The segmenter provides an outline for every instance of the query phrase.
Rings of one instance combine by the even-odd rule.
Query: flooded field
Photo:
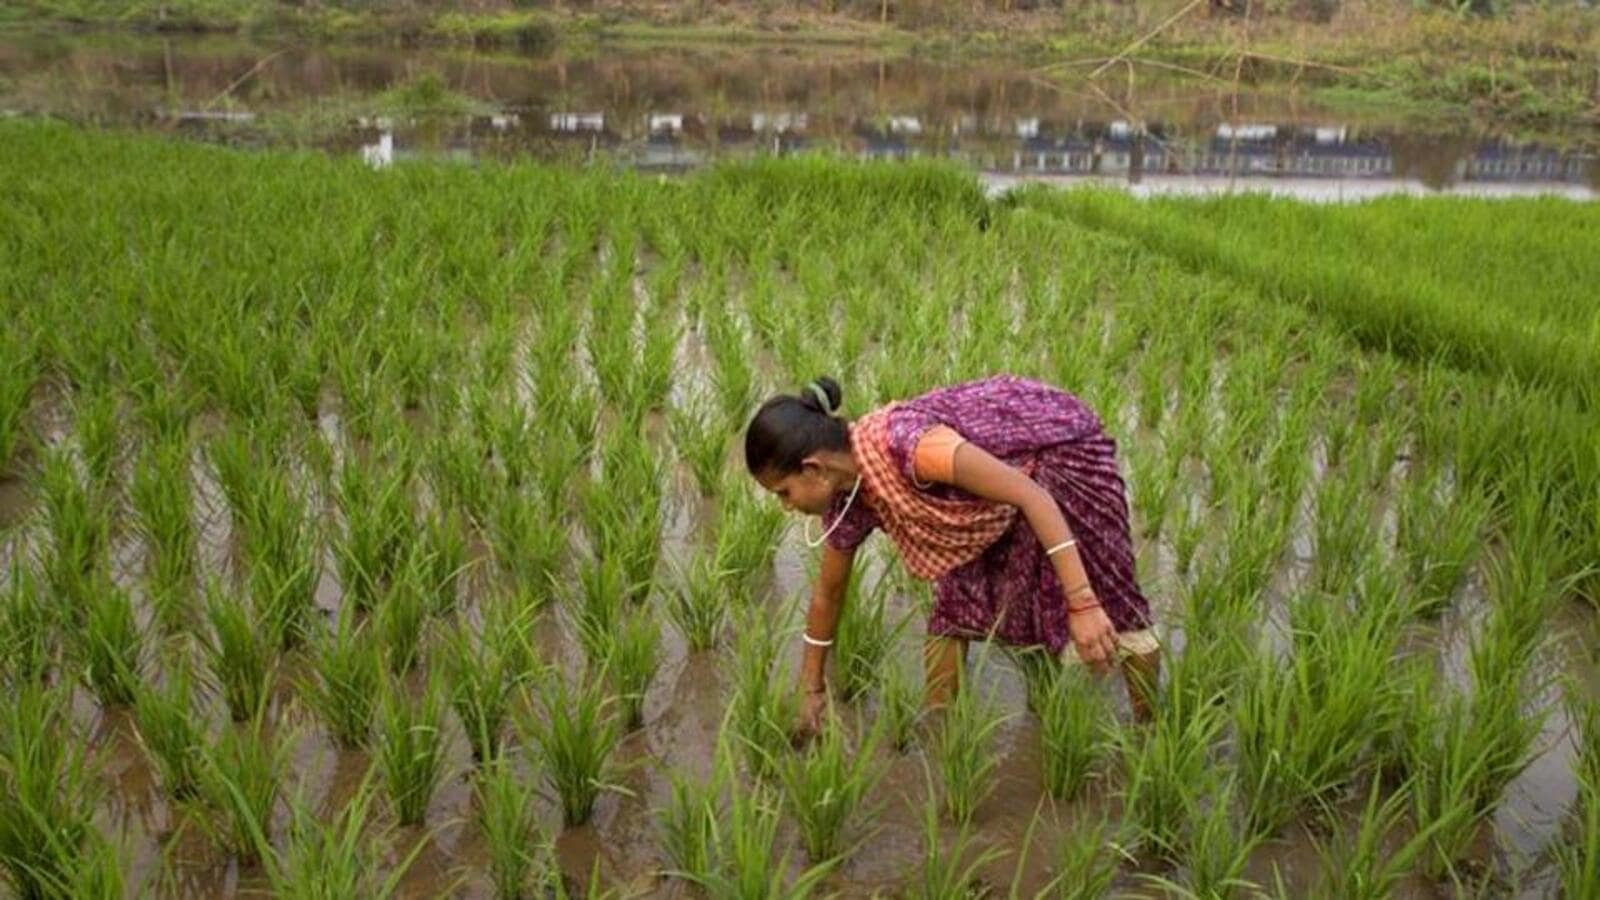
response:
[[[1385,110],[1341,111],[1290,85],[1241,88],[1217,74],[1140,67],[1105,87],[1017,60],[976,58],[937,61],[857,49],[623,46],[573,55],[565,51],[530,57],[419,49],[275,46],[227,38],[0,35],[0,110],[150,130],[243,146],[315,146],[382,165],[417,156],[451,159],[611,159],[647,171],[680,171],[726,157],[824,152],[862,159],[951,158],[979,170],[996,188],[1022,181],[1123,184],[1140,193],[1208,193],[1249,188],[1327,200],[1393,193],[1444,193],[1507,196],[1535,193],[1592,199],[1600,182],[1599,138],[1589,129],[1531,139]]]
[[[726,163],[670,180],[596,167],[367,165],[347,154],[246,152],[29,122],[0,122],[0,361],[0,679],[15,698],[0,731],[0,867],[16,893],[218,897],[348,884],[347,896],[546,896],[557,885],[592,896],[1279,896],[1584,896],[1600,839],[1597,687],[1595,370],[1571,335],[1600,327],[1592,301],[1591,204],[1456,200],[1453,217],[1418,229],[1444,200],[1316,209],[1255,198],[1139,203],[1116,194],[1023,192],[996,203],[957,168],[802,159]],[[998,370],[1044,378],[1089,400],[1118,441],[1131,498],[1141,581],[1160,618],[1167,665],[1156,722],[1136,726],[1119,691],[995,646],[973,653],[971,691],[943,723],[918,721],[920,642],[929,593],[873,538],[831,664],[841,745],[798,754],[788,746],[800,625],[814,561],[792,520],[743,473],[738,435],[759,399],[828,372],[845,384],[847,412]],[[1305,239],[1353,273],[1420,255],[1398,300],[1379,282],[1331,280],[1294,250]],[[1552,255],[1496,256],[1477,247],[1508,227]],[[464,130],[476,155],[498,138]],[[832,796],[859,798],[831,820]]]

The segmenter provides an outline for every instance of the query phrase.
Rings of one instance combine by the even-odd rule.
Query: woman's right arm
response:
[[[814,585],[805,624],[805,633],[818,642],[830,643],[834,639],[852,568],[855,550],[840,550],[832,546],[824,546],[819,575]],[[814,730],[820,727],[821,714],[825,706],[826,686],[825,676],[828,647],[803,641],[804,650],[800,671],[801,686],[804,693],[802,725]]]

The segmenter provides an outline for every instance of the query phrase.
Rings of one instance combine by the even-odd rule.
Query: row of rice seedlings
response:
[[[729,436],[737,426],[717,415],[704,400],[697,397],[668,410],[668,421],[671,438],[679,456],[688,467],[701,494],[708,496],[716,494],[721,485],[728,458]]]
[[[0,594],[0,674],[6,684],[43,684],[54,666],[58,650],[58,621],[46,599],[38,578],[31,568],[14,562]]]
[[[802,751],[784,757],[778,765],[778,779],[784,789],[785,800],[808,856],[816,864],[838,857],[844,850],[853,827],[874,817],[876,808],[867,798],[884,773],[884,767],[877,757],[885,732],[881,719],[868,727],[853,746],[842,723],[835,719],[827,724],[818,738]]]
[[[706,873],[684,872],[686,876],[700,885],[712,900],[787,900],[812,896],[836,865],[836,860],[817,861],[790,880],[789,853],[778,851],[782,806],[775,790],[763,782],[731,790],[725,814],[713,819],[711,865]]]
[[[718,569],[731,574],[732,583],[740,594],[749,595],[756,591],[767,576],[789,522],[781,507],[757,495],[748,477],[740,475],[726,482],[722,493],[713,555]]]
[[[522,732],[531,738],[538,766],[561,803],[564,823],[569,826],[582,824],[588,821],[600,792],[609,789],[620,789],[608,783],[612,767],[611,757],[622,736],[612,709],[615,700],[606,693],[603,672],[574,687],[558,673],[550,672],[536,687],[537,709],[522,722]]]
[[[416,535],[409,485],[410,473],[407,466],[381,466],[349,454],[339,468],[336,500],[343,519],[343,533],[334,544],[341,585],[347,600],[362,609],[368,609],[377,601],[382,589],[397,573]]]
[[[1056,670],[1034,709],[1039,718],[1041,747],[1043,758],[1043,783],[1053,797],[1071,799],[1077,797],[1107,759],[1111,745],[1112,706],[1103,682],[1094,678],[1085,665],[1056,665]]]
[[[732,587],[732,572],[718,568],[717,558],[708,551],[696,551],[687,565],[679,566],[675,577],[666,590],[664,600],[666,614],[682,636],[691,653],[713,648],[728,616]]]
[[[1328,599],[1312,594],[1297,598],[1292,608],[1293,648],[1286,661],[1265,650],[1258,650],[1248,667],[1242,692],[1234,704],[1235,747],[1240,773],[1251,803],[1250,822],[1267,835],[1275,832],[1301,813],[1330,797],[1355,775],[1371,742],[1371,722],[1385,720],[1388,700],[1387,687],[1400,624],[1399,604],[1387,598],[1364,605],[1355,615]]]
[[[1415,470],[1403,485],[1397,517],[1396,549],[1405,563],[1408,579],[1416,594],[1418,612],[1424,615],[1436,615],[1444,610],[1464,582],[1475,560],[1490,510],[1489,498],[1481,491],[1470,486],[1458,486],[1452,496],[1445,497],[1442,469],[1434,466]]]
[[[381,867],[375,864],[383,855],[380,846],[385,836],[370,834],[371,811],[376,794],[372,770],[368,771],[352,796],[328,821],[304,796],[290,799],[290,815],[281,851],[263,857],[273,895],[294,900],[333,900],[350,897],[388,898],[397,894],[400,882],[429,842],[418,840],[406,855]]]
[[[169,798],[182,801],[194,797],[198,792],[202,754],[206,744],[205,721],[195,715],[196,690],[187,659],[180,655],[170,667],[163,684],[140,683],[136,688],[132,712],[136,736],[152,766],[158,772],[161,785]]]
[[[0,879],[20,898],[74,896],[75,880],[94,846],[94,811],[98,798],[98,779],[90,767],[86,743],[70,732],[68,699],[62,691],[33,684],[20,684],[0,711]]]
[[[146,567],[159,620],[167,629],[176,629],[186,621],[189,610],[184,608],[194,591],[198,552],[197,537],[192,515],[193,501],[189,472],[190,460],[188,444],[181,439],[152,444],[142,456],[135,470],[130,499],[147,552]]]
[[[97,573],[92,577],[81,629],[75,632],[85,682],[105,706],[120,706],[131,702],[139,682],[144,656],[144,637],[137,623],[132,599],[127,590],[114,583],[108,574]]]
[[[371,620],[360,621],[353,604],[340,609],[329,629],[313,636],[309,648],[309,672],[299,686],[298,694],[321,722],[336,745],[348,749],[365,747],[370,739],[376,705],[383,679],[384,645],[371,634]]]
[[[547,864],[547,840],[541,833],[537,812],[537,791],[517,775],[509,758],[497,757],[486,761],[474,780],[474,795],[478,811],[477,822],[488,848],[489,878],[497,897],[509,900],[556,895],[565,896],[559,868]]]
[[[94,487],[80,479],[70,453],[65,447],[58,447],[46,452],[40,473],[40,494],[51,541],[44,568],[52,592],[68,601],[69,608],[81,607],[87,590],[85,579],[100,563],[109,547],[111,527],[111,507],[106,501],[104,489]]]
[[[1191,646],[1175,663],[1168,688],[1157,704],[1154,720],[1145,728],[1121,727],[1116,733],[1115,745],[1121,774],[1124,818],[1130,843],[1170,861],[1182,861],[1195,786],[1207,784],[1214,745],[1226,726],[1226,711],[1219,705],[1224,693],[1211,687],[1217,682],[1204,669],[1212,664],[1207,650]]]
[[[243,864],[255,864],[270,856],[273,818],[288,760],[289,745],[272,734],[266,726],[264,710],[249,721],[224,728],[214,743],[202,749],[198,772],[199,801],[193,807],[195,814],[191,818],[209,837],[235,856]]]
[[[740,616],[727,678],[733,692],[728,708],[728,728],[752,775],[763,778],[775,773],[775,765],[790,747],[790,726],[798,712],[792,679],[780,671],[774,671],[774,660],[780,658],[781,648],[778,631],[759,610],[752,609]]]
[[[987,847],[977,853],[970,822],[960,823],[954,840],[947,845],[943,838],[943,807],[933,783],[933,776],[924,759],[927,800],[922,806],[921,839],[923,855],[920,874],[910,888],[910,894],[923,900],[942,900],[946,898],[982,896],[986,890],[977,877],[977,873],[985,866],[1003,857],[1005,852],[997,847]]]
[[[930,749],[943,786],[944,811],[949,820],[959,825],[969,824],[978,807],[992,790],[999,760],[993,751],[994,735],[1009,717],[1001,711],[993,696],[978,689],[973,669],[963,673],[963,684],[943,711]]]
[[[1318,896],[1346,898],[1350,900],[1384,900],[1395,895],[1401,882],[1409,875],[1420,856],[1429,849],[1429,841],[1439,822],[1413,831],[1396,847],[1391,838],[1401,826],[1411,802],[1410,786],[1407,782],[1388,792],[1382,791],[1382,777],[1375,776],[1368,788],[1367,800],[1352,832],[1346,829],[1341,819],[1330,806],[1324,812],[1330,836],[1317,842],[1320,874],[1317,888]]]
[[[847,589],[838,621],[832,653],[834,683],[841,701],[850,702],[863,695],[882,680],[882,671],[909,620],[903,617],[891,626],[888,609],[888,580],[880,575],[868,590],[864,578],[853,578]]]
[[[500,642],[486,637],[474,641],[465,627],[459,625],[447,634],[443,644],[443,664],[449,686],[451,703],[464,728],[475,765],[499,759],[505,725],[510,715],[510,705],[519,675],[512,674],[510,661]]]
[[[426,677],[420,696],[414,698],[408,695],[403,683],[395,679],[386,680],[378,703],[376,737],[373,756],[398,823],[402,827],[422,824],[436,788],[444,773],[446,748],[444,731],[446,702],[444,680],[434,671]]]

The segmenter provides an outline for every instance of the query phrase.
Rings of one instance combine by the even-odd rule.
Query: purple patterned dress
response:
[[[1001,375],[939,389],[903,402],[888,418],[890,456],[910,478],[916,443],[926,429],[942,423],[1003,462],[1016,466],[1032,456],[1038,460],[1033,477],[1056,499],[1075,538],[1089,581],[1117,632],[1138,631],[1152,626],[1149,604],[1136,583],[1125,488],[1115,457],[1116,446],[1093,411],[1072,394],[1030,379]],[[1071,642],[1063,593],[1052,563],[1025,517],[1018,515],[1010,528],[977,558],[952,570],[934,583],[935,604],[927,629],[930,635],[981,638],[993,631],[1002,642],[1022,646],[1042,645],[1057,655]],[[828,538],[828,545],[845,552],[856,547],[880,525],[876,513],[866,504],[856,502]],[[924,489],[943,497],[970,498],[968,493],[951,485],[935,484]],[[844,500],[841,495],[823,518],[826,528],[838,520]]]

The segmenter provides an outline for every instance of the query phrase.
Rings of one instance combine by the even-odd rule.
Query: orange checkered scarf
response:
[[[858,418],[851,426],[853,457],[858,466],[881,526],[898,548],[909,571],[917,577],[931,581],[978,557],[1011,526],[1017,512],[1016,507],[982,499],[943,499],[918,489],[895,463],[888,448],[888,414],[896,407],[892,404]],[[1031,460],[1022,468],[1029,472],[1033,467]]]

